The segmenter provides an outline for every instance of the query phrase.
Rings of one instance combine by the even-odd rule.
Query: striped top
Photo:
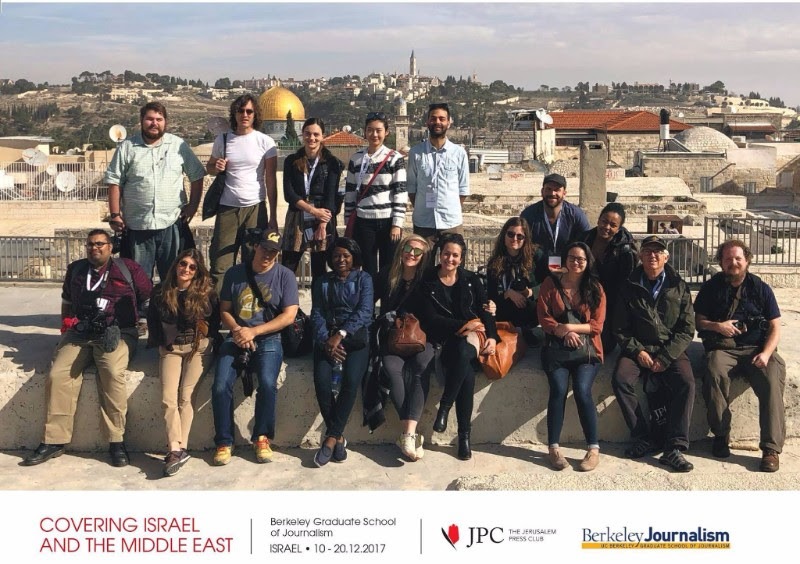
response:
[[[406,188],[406,160],[400,152],[396,152],[388,159],[372,183],[367,194],[358,204],[357,217],[365,219],[392,219],[392,226],[403,227],[408,199]],[[345,197],[345,224],[356,206],[358,195],[369,183],[374,173],[386,157],[390,149],[382,145],[373,155],[369,156],[366,148],[357,151],[350,159],[346,176]],[[365,158],[369,159],[362,176],[362,163]],[[359,176],[361,176],[361,182],[359,187]]]

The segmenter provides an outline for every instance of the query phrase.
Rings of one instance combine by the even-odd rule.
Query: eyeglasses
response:
[[[587,259],[583,257],[580,257],[572,255],[567,255],[567,260],[572,262],[576,264],[585,264],[587,261]]]
[[[410,254],[414,257],[418,257],[422,255],[424,252],[423,250],[412,246],[410,244],[406,244],[403,248],[403,252],[406,253]]]
[[[96,248],[101,248],[106,245],[111,244],[107,242],[96,241],[94,242],[88,242],[84,245],[87,249]]]
[[[434,110],[441,109],[446,110],[449,114],[449,105],[446,103],[431,103],[433,104],[429,104],[428,110],[429,112]]]
[[[197,265],[194,263],[184,260],[182,260],[177,264],[181,267],[187,269],[192,272],[195,272],[197,269]]]
[[[510,239],[515,239],[518,241],[524,241],[526,237],[525,235],[521,233],[517,233],[509,231],[506,231],[506,237]]]
[[[248,108],[239,108],[235,111],[240,114],[253,115],[255,111],[254,109]]]
[[[664,254],[665,250],[658,248],[643,248],[642,250],[641,248],[641,253],[645,255],[655,255],[655,256]]]
[[[367,114],[366,119],[367,122],[374,120],[386,120],[386,116],[385,113],[381,112],[371,112]]]

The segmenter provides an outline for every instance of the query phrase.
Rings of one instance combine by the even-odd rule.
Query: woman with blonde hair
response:
[[[426,343],[424,350],[405,358],[388,352],[384,343],[386,331],[379,331],[379,341],[383,370],[389,381],[390,396],[398,412],[401,422],[401,433],[397,441],[400,450],[411,462],[423,458],[423,436],[415,432],[428,396],[430,380],[430,372],[433,368],[434,350],[430,343]],[[430,249],[426,238],[413,234],[402,239],[397,247],[390,267],[382,271],[378,277],[375,289],[375,299],[381,301],[381,317],[378,322],[384,327],[391,325],[398,316],[413,314],[418,317],[419,300],[411,298],[421,280]]]
[[[148,347],[158,346],[160,358],[159,369],[162,386],[162,398],[168,445],[168,453],[165,460],[164,476],[173,476],[190,459],[187,447],[193,416],[192,394],[196,385],[212,358],[210,345],[219,328],[219,315],[218,300],[210,274],[204,263],[202,255],[197,249],[189,249],[180,253],[168,271],[164,281],[154,289],[147,314],[148,332]]]

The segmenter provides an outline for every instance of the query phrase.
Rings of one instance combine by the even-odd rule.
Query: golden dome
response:
[[[262,94],[259,98],[259,107],[262,121],[285,121],[289,111],[291,111],[293,120],[301,122],[305,120],[305,110],[299,98],[292,91],[280,86],[274,86]]]

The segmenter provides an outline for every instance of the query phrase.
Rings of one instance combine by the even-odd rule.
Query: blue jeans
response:
[[[369,347],[349,352],[343,365],[343,370],[341,388],[337,398],[333,399],[331,377],[332,365],[320,348],[315,345],[314,354],[314,382],[316,394],[321,413],[326,426],[326,436],[342,437],[348,420],[355,403],[360,386],[369,362]]]
[[[550,389],[547,414],[548,445],[558,444],[563,426],[570,375],[572,376],[573,386],[573,392],[581,425],[588,445],[598,445],[597,430],[597,414],[591,391],[594,380],[600,364],[582,364],[569,370],[563,367],[547,374]]]
[[[283,353],[280,334],[274,334],[256,341],[257,349],[252,352],[250,365],[258,379],[258,384],[255,401],[255,418],[251,440],[255,441],[259,435],[266,435],[271,441],[275,436],[277,381],[283,358]],[[240,349],[228,338],[221,347],[212,388],[212,402],[215,430],[215,445],[220,446],[231,446],[234,442],[234,385],[237,379],[236,369],[231,366]]]
[[[165,280],[168,270],[181,250],[181,244],[179,228],[177,222],[171,226],[160,230],[128,230],[129,249],[131,258],[140,265],[149,278],[153,278],[154,267],[157,267],[160,279]]]

